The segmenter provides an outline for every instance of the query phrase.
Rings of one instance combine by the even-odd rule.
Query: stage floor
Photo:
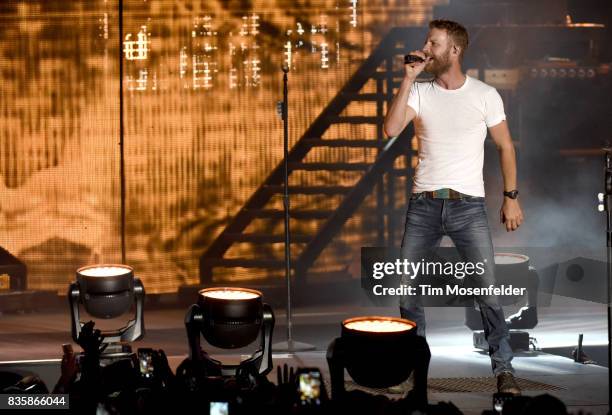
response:
[[[529,332],[542,350],[517,353],[513,362],[518,377],[526,382],[525,395],[549,393],[564,401],[572,413],[580,409],[591,414],[608,414],[608,373],[605,347],[607,343],[606,308],[602,305],[565,299],[554,306],[539,309],[539,325]],[[488,355],[472,347],[472,333],[463,323],[463,310],[451,308],[431,308],[427,310],[428,328],[428,340],[432,353],[430,369],[430,402],[451,401],[466,414],[478,414],[491,406],[493,380]],[[0,316],[0,368],[19,368],[39,373],[51,389],[59,375],[59,361],[62,343],[71,342],[69,314],[60,312],[38,313]],[[317,350],[290,355],[278,353],[274,355],[274,366],[286,363],[296,366],[317,366],[327,375],[325,352],[330,341],[340,334],[340,322],[345,318],[360,315],[398,315],[394,308],[351,306],[323,306],[295,309],[293,339],[313,344]],[[141,341],[134,343],[134,347],[151,347],[164,349],[174,370],[187,354],[187,343],[183,322],[185,310],[179,309],[159,310],[146,310],[146,337]],[[586,351],[601,352],[590,356],[599,362],[595,365],[584,365],[573,361],[567,354],[562,356],[546,352],[565,353],[575,347],[580,332],[584,335]],[[214,349],[211,354],[226,362],[238,360],[249,349],[226,351]],[[282,310],[276,313],[275,341],[283,341],[286,337],[285,315]],[[467,383],[469,392],[460,392],[466,384],[458,385],[461,377]],[[271,380],[275,380],[275,373],[270,373]]]

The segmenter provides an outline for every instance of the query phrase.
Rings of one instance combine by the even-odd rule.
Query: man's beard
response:
[[[434,59],[427,64],[425,68],[425,71],[437,77],[444,73],[451,67],[450,54],[450,49],[447,52],[438,57],[433,57]]]

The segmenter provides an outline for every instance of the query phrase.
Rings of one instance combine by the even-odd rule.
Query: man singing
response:
[[[494,284],[494,264],[493,249],[486,212],[483,176],[484,143],[488,130],[499,151],[504,185],[504,199],[499,219],[509,232],[518,229],[524,219],[517,197],[515,152],[507,124],[502,100],[495,88],[464,74],[461,67],[463,55],[468,45],[468,33],[462,25],[449,20],[434,20],[429,25],[429,32],[423,50],[410,53],[423,58],[423,62],[406,64],[404,78],[385,118],[384,128],[387,136],[395,137],[413,120],[418,141],[418,165],[415,173],[413,189],[408,208],[402,246],[402,257],[417,261],[426,253],[438,247],[443,236],[448,235],[465,261],[475,262],[482,261],[488,266],[481,285]],[[496,297],[477,297],[494,373],[499,392],[520,394],[511,363],[513,357],[503,311]],[[414,296],[403,296],[399,304],[402,317],[415,321],[420,335],[425,336],[425,315],[420,299]],[[416,78],[424,70],[433,75],[435,79],[425,82],[416,82]]]

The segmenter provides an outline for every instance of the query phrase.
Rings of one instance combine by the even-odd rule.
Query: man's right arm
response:
[[[410,53],[421,57],[426,61],[418,63],[418,62],[404,65],[405,71],[405,75],[400,85],[399,91],[393,100],[385,118],[383,127],[386,135],[390,137],[398,136],[404,129],[416,116],[415,110],[407,104],[411,88],[417,77],[423,70],[429,60],[422,51],[414,51]]]
[[[402,81],[398,93],[394,98],[386,115],[383,128],[385,133],[388,137],[393,137],[398,136],[416,115],[416,113],[413,108],[407,105],[409,94],[414,81],[406,77]]]

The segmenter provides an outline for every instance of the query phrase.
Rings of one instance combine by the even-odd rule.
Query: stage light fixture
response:
[[[414,370],[413,395],[423,403],[427,403],[427,374],[431,354],[425,338],[416,335],[416,324],[409,320],[394,317],[364,316],[344,320],[341,325],[341,336],[332,341],[327,352],[327,358],[330,371],[332,387],[332,396],[335,400],[345,394],[344,377],[344,368],[358,385],[373,388],[384,388],[400,384],[406,380]]]
[[[533,329],[537,324],[537,301],[540,282],[540,278],[536,269],[530,265],[530,258],[523,254],[498,252],[494,254],[496,284],[499,286],[504,285],[512,285],[526,288],[526,294],[513,296],[500,296],[499,301],[502,306],[515,305],[525,300],[525,305],[516,313],[506,319],[509,329]],[[466,316],[465,323],[467,327],[474,331],[479,330],[483,330],[481,313],[473,307],[466,307]]]
[[[144,337],[144,326],[143,307],[145,291],[140,279],[134,277],[133,267],[119,264],[100,264],[81,267],[76,272],[76,281],[69,285],[68,296],[71,312],[72,338],[76,342],[78,338],[83,324],[80,320],[79,304],[82,304],[86,311],[92,316],[104,319],[116,318],[126,313],[135,302],[135,319],[129,321],[125,327],[115,330],[101,332],[105,343],[131,342]]]
[[[539,274],[534,267],[530,265],[530,259],[527,255],[514,253],[494,253],[496,285],[512,285],[526,288],[526,294],[515,296],[500,296],[499,301],[501,306],[514,305],[524,300],[525,304],[515,313],[506,318],[506,322],[509,332],[509,344],[514,351],[523,350],[529,350],[531,337],[526,330],[533,329],[538,323],[537,301],[540,282]],[[465,307],[465,325],[473,331],[473,344],[475,348],[488,351],[490,346],[486,340],[480,311],[473,307]]]
[[[262,292],[245,288],[222,287],[199,290],[197,304],[193,304],[186,313],[185,322],[189,343],[190,359],[195,362],[202,362],[210,375],[233,376],[247,374],[255,376],[265,375],[272,370],[272,350],[271,343],[274,324],[274,315],[270,306],[264,303]],[[210,345],[220,348],[229,349],[246,347],[260,337],[260,347],[247,359],[236,365],[225,365],[209,356],[201,347],[200,333]]]

